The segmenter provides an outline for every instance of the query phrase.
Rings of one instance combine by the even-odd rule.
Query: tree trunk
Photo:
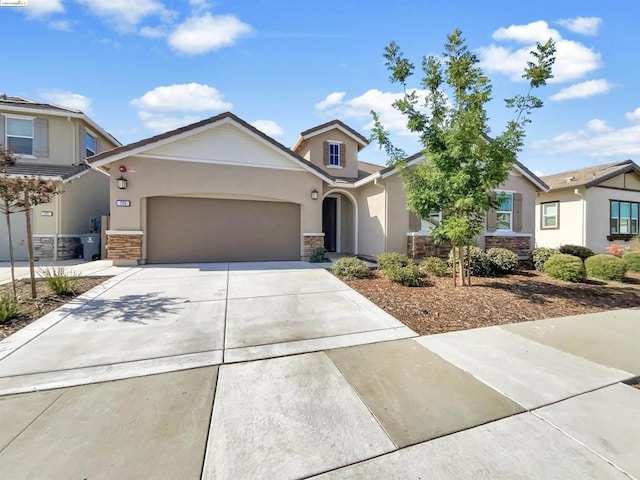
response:
[[[456,287],[457,271],[458,266],[457,263],[456,256],[457,250],[456,246],[453,242],[452,244],[452,248],[451,252],[452,258],[451,262],[452,264],[452,272],[453,286]]]
[[[458,247],[459,250],[458,257],[460,268],[460,274],[461,284],[462,286],[466,286],[466,271],[464,263],[464,249],[463,245]]]
[[[10,216],[9,203],[7,199],[5,199],[5,216],[6,220],[8,237],[9,247],[10,268],[12,285],[12,289],[14,300],[17,299],[17,295],[15,279],[15,272],[13,244],[12,237]]]
[[[467,247],[467,262],[468,260],[467,267],[467,274],[468,286],[471,286],[471,249],[469,244]]]
[[[29,196],[29,192],[25,190],[24,195],[25,195],[24,204],[26,220],[28,250],[29,264],[30,274],[31,288],[32,298],[37,298],[34,259],[33,242],[32,233],[30,205]]]

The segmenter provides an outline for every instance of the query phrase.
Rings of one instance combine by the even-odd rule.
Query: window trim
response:
[[[513,232],[514,210],[513,211],[514,205],[514,197],[515,191],[505,190],[496,190],[495,192],[498,197],[501,195],[511,195],[511,211],[502,210],[498,210],[498,208],[495,209],[496,215],[496,232]],[[497,216],[502,213],[509,213],[509,228],[507,229],[502,228],[498,228],[498,221]]]
[[[554,200],[556,201],[549,201],[540,203],[540,228],[543,230],[556,230],[560,228],[560,201]],[[545,218],[551,217],[548,215],[545,216],[545,206],[553,204],[557,205],[556,206],[556,213],[555,215],[556,221],[554,226],[546,226],[545,222]]]
[[[609,224],[609,233],[608,237],[622,238],[635,236],[640,234],[640,202],[631,200],[609,199],[609,208],[608,212]],[[629,232],[625,233],[620,233],[621,217],[621,211],[620,204],[622,203],[629,204]],[[637,214],[635,227],[635,232],[633,232],[633,205],[637,205]],[[618,213],[617,217],[612,216],[612,207],[614,202],[618,204]],[[611,221],[613,218],[617,219],[617,232],[612,232],[612,226]]]
[[[3,140],[4,144],[9,148],[8,137],[17,138],[31,138],[31,154],[19,153],[14,154],[19,158],[35,159],[34,151],[35,135],[35,121],[36,117],[32,116],[9,114],[4,113],[5,121],[5,137]],[[30,137],[13,135],[9,135],[8,124],[10,119],[26,120],[30,120],[32,125],[32,133]]]
[[[343,142],[339,142],[328,140],[328,162],[327,166],[333,168],[338,168],[342,166],[342,160],[340,157],[341,143]],[[335,147],[337,149],[337,153],[332,153],[332,147]],[[332,156],[337,159],[337,163],[332,163]]]

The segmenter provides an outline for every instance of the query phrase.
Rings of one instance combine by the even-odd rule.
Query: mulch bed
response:
[[[17,293],[20,305],[20,312],[17,316],[3,324],[0,324],[0,340],[5,338],[43,316],[68,302],[77,296],[93,288],[108,279],[110,277],[81,277],[78,281],[75,295],[65,296],[58,296],[53,294],[44,281],[36,281],[37,299],[31,299],[31,287],[29,283],[17,281]],[[0,297],[6,294],[12,295],[11,284],[0,285]]]
[[[526,271],[500,278],[473,278],[471,287],[453,287],[451,277],[427,277],[421,287],[406,287],[386,279],[377,270],[370,279],[346,281],[346,283],[419,334],[424,335],[518,322],[573,315],[640,306],[640,274],[628,274],[628,281],[624,283],[610,283],[591,281],[584,284],[571,284],[553,280],[535,271]]]

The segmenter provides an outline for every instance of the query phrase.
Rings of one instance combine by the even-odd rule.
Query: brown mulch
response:
[[[65,296],[57,296],[52,293],[45,282],[40,280],[36,281],[36,285],[37,299],[31,299],[31,287],[29,283],[17,281],[17,293],[20,305],[20,311],[18,315],[4,324],[0,323],[0,340],[5,338],[43,316],[70,301],[77,296],[93,288],[108,279],[110,277],[81,277],[78,281],[75,295]],[[0,297],[6,294],[12,295],[11,284],[0,285]]]
[[[627,283],[609,283],[592,281],[582,284],[571,284],[553,280],[535,271],[522,271],[517,274],[499,278],[473,278],[471,287],[453,287],[451,277],[427,277],[421,287],[406,287],[386,279],[378,271],[374,271],[370,279],[346,281],[346,283],[419,334],[424,335],[502,324],[581,314],[640,306],[640,274],[629,274]]]

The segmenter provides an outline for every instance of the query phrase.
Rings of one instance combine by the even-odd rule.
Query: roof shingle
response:
[[[542,177],[543,181],[548,184],[552,190],[567,188],[574,188],[580,186],[584,186],[588,188],[595,186],[615,176],[632,171],[640,172],[640,168],[631,160],[624,160],[626,161],[597,165],[580,169],[572,170]]]

